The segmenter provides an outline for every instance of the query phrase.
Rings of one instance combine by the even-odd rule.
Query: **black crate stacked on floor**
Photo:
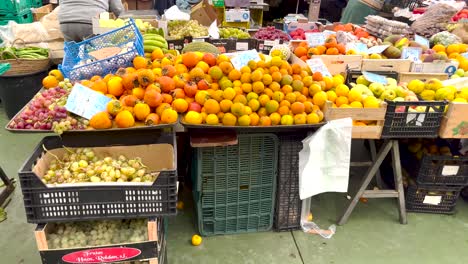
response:
[[[299,197],[299,153],[303,147],[302,141],[305,137],[305,135],[279,135],[279,146],[278,169],[277,191],[274,221],[274,227],[275,231],[288,231],[300,229],[300,224],[302,203]]]
[[[273,134],[238,134],[238,145],[218,147],[206,147],[194,149],[192,168],[193,193],[200,234],[206,236],[224,234],[235,234],[247,232],[269,231],[273,224],[278,154],[278,137]]]
[[[154,231],[159,235],[137,244],[131,242],[118,245],[119,248],[130,248],[136,252],[141,252],[125,261],[138,261],[147,260],[151,263],[163,263],[166,256],[165,234],[167,226],[164,222],[164,217],[176,214],[177,192],[177,147],[175,133],[172,128],[158,130],[147,129],[128,131],[75,132],[65,134],[61,137],[54,136],[44,137],[19,171],[19,176],[28,223],[37,223],[43,234],[47,233],[44,226],[62,222],[91,221],[107,220],[146,219],[153,224],[153,228],[148,222],[148,232]],[[39,171],[47,171],[47,159],[43,157],[48,151],[66,148],[78,148],[119,147],[121,152],[125,152],[125,148],[138,147],[139,155],[157,159],[159,155],[167,157],[167,152],[172,151],[173,158],[166,161],[172,165],[156,165],[156,167],[165,167],[149,172],[158,175],[155,181],[151,184],[112,183],[108,184],[81,184],[62,186],[58,185],[54,186],[47,185],[41,180]],[[77,248],[48,250],[45,234],[42,243],[41,259],[43,263],[66,263],[61,260],[63,256],[76,252]],[[108,249],[116,245],[104,245],[86,248],[86,250]],[[35,168],[38,164],[45,168],[39,169]],[[116,153],[130,157],[125,153]],[[144,155],[141,151],[146,151]]]
[[[414,158],[406,156],[407,160],[405,163],[405,167],[411,176],[415,176],[416,180],[409,183],[406,195],[406,201],[407,211],[411,212],[445,214],[454,214],[455,208],[461,189],[468,184],[468,157],[461,156],[457,153],[456,149],[452,147],[445,140],[437,140],[437,145],[451,150],[443,155],[424,153],[420,161]]]

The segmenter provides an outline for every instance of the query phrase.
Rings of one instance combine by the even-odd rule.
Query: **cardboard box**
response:
[[[231,9],[225,11],[225,21],[228,22],[249,22],[250,20],[250,11],[245,9]]]
[[[128,10],[137,10],[137,0],[125,0],[126,4],[128,7],[127,11]]]
[[[40,19],[53,11],[53,9],[54,9],[52,4],[48,4],[38,8],[33,8],[32,11],[33,15],[33,18],[35,22],[40,21]]]
[[[457,69],[460,62],[452,60],[451,62],[440,61],[428,62],[413,62],[412,66],[411,67],[411,72],[416,72],[435,73],[445,73],[449,74],[449,76],[453,74]]]
[[[193,7],[192,7],[190,16],[192,20],[196,20],[202,25],[209,27],[218,17],[218,15],[215,7],[209,4],[208,0],[202,0],[202,1]]]
[[[448,111],[445,114],[441,122],[441,126],[439,132],[439,136],[442,138],[468,138],[468,119],[466,115],[468,112],[468,104],[464,103],[457,103],[451,102],[448,107]]]
[[[137,10],[152,10],[154,8],[154,4],[153,0],[137,0]]]

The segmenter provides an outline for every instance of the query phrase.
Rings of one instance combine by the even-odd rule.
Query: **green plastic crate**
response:
[[[213,1],[213,6],[216,7],[224,7],[225,3],[224,0],[213,0],[212,3]]]
[[[273,222],[277,172],[278,150],[278,138],[273,134],[239,134],[238,139],[238,145],[221,147],[197,148],[195,152],[193,174],[194,189],[193,193],[197,211],[199,234],[206,236],[222,234],[234,234],[248,232],[266,231],[271,229]]]
[[[41,0],[30,0],[31,2],[31,7],[35,8],[42,7],[43,5],[43,1]]]
[[[32,7],[32,0],[1,0],[0,3],[0,13],[3,14],[17,14],[22,12]],[[42,6],[42,2],[41,0],[41,4]]]
[[[33,23],[33,15],[31,10],[29,9],[28,9],[16,15],[14,14],[4,15],[0,14],[0,25],[4,25],[8,24],[9,21],[14,21],[20,24]]]

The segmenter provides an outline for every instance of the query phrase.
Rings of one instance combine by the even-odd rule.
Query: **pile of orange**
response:
[[[342,55],[346,54],[346,48],[344,44],[338,43],[334,35],[330,35],[325,41],[324,45],[320,45],[315,47],[309,47],[307,42],[301,42],[294,50],[294,54],[298,57],[304,61],[311,58],[314,55],[337,55],[342,54]]]
[[[468,52],[468,45],[466,44],[458,43],[460,44],[451,44],[446,47],[440,44],[435,44],[432,48],[436,53],[444,55],[451,59],[457,60],[459,62],[459,66],[457,66],[465,71],[468,71],[468,59],[462,55],[461,54]]]

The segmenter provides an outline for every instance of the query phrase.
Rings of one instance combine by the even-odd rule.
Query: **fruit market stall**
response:
[[[51,263],[60,258],[81,258],[80,251],[99,251],[112,257],[112,246],[127,250],[131,260],[164,261],[166,217],[176,215],[178,180],[191,182],[199,233],[204,236],[275,230],[296,230],[301,228],[302,202],[299,197],[300,181],[300,154],[304,139],[336,120],[352,118],[351,139],[370,141],[370,164],[362,183],[337,224],[345,224],[359,200],[371,198],[397,198],[401,224],[406,224],[406,211],[452,213],[460,190],[467,183],[466,162],[451,139],[468,138],[467,99],[468,46],[459,36],[437,27],[422,33],[425,20],[435,7],[431,6],[412,25],[378,16],[368,16],[364,25],[334,23],[325,25],[310,21],[287,22],[281,29],[265,25],[252,35],[239,26],[207,23],[203,19],[173,20],[157,16],[149,20],[96,18],[95,25],[98,35],[79,43],[66,43],[62,64],[42,78],[42,89],[28,102],[22,104],[5,128],[14,133],[46,132],[61,135],[44,137],[19,172],[28,222],[38,224],[36,239],[44,263]],[[391,160],[391,184],[386,188],[367,190],[375,175],[380,183],[379,168],[386,165],[387,155]],[[452,24],[463,19],[464,12],[457,10],[436,18]],[[17,54],[29,57],[38,56],[19,50]],[[190,177],[177,178],[183,171],[190,171]],[[109,236],[101,236],[104,229],[114,230]],[[196,236],[192,243],[197,246],[202,242]],[[191,161],[182,163],[178,156]]]

